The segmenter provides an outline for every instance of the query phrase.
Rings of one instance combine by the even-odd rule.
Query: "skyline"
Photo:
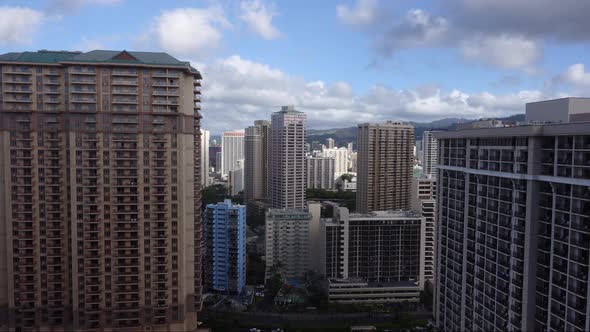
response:
[[[217,134],[269,116],[282,105],[292,105],[308,114],[310,129],[346,127],[352,118],[357,122],[382,122],[388,120],[429,121],[447,117],[479,118],[523,113],[525,102],[567,96],[583,96],[590,89],[590,73],[586,72],[583,56],[588,50],[587,21],[584,16],[590,7],[587,2],[520,1],[516,3],[487,0],[434,2],[426,1],[395,3],[373,0],[323,2],[318,4],[278,1],[179,1],[169,4],[124,0],[60,0],[56,1],[5,1],[0,10],[0,53],[44,49],[61,49],[87,51],[91,49],[115,49],[165,51],[175,57],[188,60],[203,73],[203,128]]]

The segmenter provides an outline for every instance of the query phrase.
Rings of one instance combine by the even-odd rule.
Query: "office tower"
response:
[[[347,303],[362,302],[373,303],[410,301],[415,302],[419,301],[420,291],[424,289],[424,245],[425,235],[424,218],[412,212],[404,211],[378,211],[367,214],[350,214],[348,208],[333,206],[334,216],[330,219],[321,219],[319,224],[318,239],[311,240],[319,246],[317,251],[321,261],[319,273],[325,275],[329,280],[329,300]]]
[[[424,217],[425,227],[425,237],[424,244],[425,252],[424,257],[425,270],[424,274],[425,280],[432,282],[434,281],[435,269],[435,253],[436,235],[435,231],[436,225],[436,180],[431,177],[421,177],[419,178],[414,178],[412,185],[412,210],[419,213]]]
[[[197,325],[196,313],[201,307],[201,254],[202,228],[200,206],[200,73],[188,64],[163,53],[100,50],[87,52],[46,51],[0,54],[2,89],[0,104],[0,222],[4,230],[0,234],[0,243],[5,245],[0,254],[0,297],[1,317],[11,330],[88,330],[92,329],[119,330],[193,330]]]
[[[266,212],[265,223],[265,230],[266,264],[265,279],[269,279],[273,276],[274,268],[280,267],[279,271],[287,278],[293,278],[302,277],[306,272],[312,268],[312,258],[311,253],[312,239],[317,237],[317,226],[313,225],[319,223],[320,213],[320,203],[310,203],[307,209],[270,209]]]
[[[209,148],[210,132],[206,130],[201,129],[201,172],[202,186],[205,187],[210,184],[209,175]]]
[[[423,174],[429,177],[436,177],[437,170],[436,166],[438,163],[438,144],[437,140],[433,135],[434,131],[424,131],[423,134],[422,145],[423,149],[422,153],[423,163],[422,162],[423,170]]]
[[[305,204],[306,176],[305,168],[306,164],[305,151],[306,127],[306,117],[305,113],[297,111],[291,106],[283,106],[280,111],[273,113],[271,119],[271,156],[270,160],[271,174],[271,207],[276,208],[303,209],[307,206]]]
[[[348,172],[348,150],[345,148],[324,148],[321,155],[324,157],[329,157],[334,158],[335,162],[335,176],[339,176],[343,174]]]
[[[353,142],[349,142],[348,144],[347,142],[347,150],[349,155],[353,153],[354,152],[353,149]]]
[[[245,144],[245,157],[244,172],[245,176],[244,193],[244,201],[247,202],[254,199],[267,199],[269,191],[269,169],[270,143],[270,121],[256,120],[254,126],[246,128],[244,140]]]
[[[435,134],[439,141],[439,158],[437,210],[437,262],[435,305],[436,324],[440,330],[575,331],[586,331],[590,328],[588,297],[590,225],[590,126],[590,99],[565,98],[526,104],[526,118],[531,125],[496,128],[469,129]]]
[[[204,287],[208,290],[240,294],[246,282],[246,206],[233,204],[231,200],[227,199],[223,202],[207,205],[204,216],[204,248],[203,255],[204,273],[203,277]]]
[[[241,159],[236,161],[236,167],[230,171],[228,178],[228,187],[229,185],[231,195],[234,196],[236,195],[244,189],[244,161],[245,160]]]
[[[332,138],[327,138],[326,141],[326,147],[330,149],[336,148],[335,147],[335,140]]]
[[[236,130],[234,131],[226,132],[222,133],[221,140],[222,140],[221,149],[222,154],[221,163],[221,174],[224,179],[229,175],[229,171],[236,169],[237,160],[244,159],[244,130]]]
[[[315,157],[307,156],[307,189],[323,189],[330,190],[334,189],[334,183],[335,185],[334,176],[334,158],[328,157]]]
[[[358,163],[357,198],[357,212],[362,213],[373,211],[400,210],[409,210],[411,203],[411,190],[413,162],[414,129],[412,125],[389,121],[383,124],[359,124],[357,134]]]

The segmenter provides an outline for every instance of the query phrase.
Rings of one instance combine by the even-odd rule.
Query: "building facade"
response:
[[[590,122],[568,123],[465,130],[437,134],[439,141],[439,163],[437,209],[439,223],[435,304],[435,314],[438,328],[443,330],[572,331],[586,331],[590,329],[588,297],[590,225]],[[527,104],[527,119],[548,121],[546,112],[538,113],[538,108],[553,107],[556,115],[568,114],[568,100]],[[586,114],[576,113],[580,120],[589,119],[590,101],[585,99]]]
[[[319,273],[325,275],[330,281],[329,295],[331,300],[343,302],[381,302],[418,301],[420,292],[424,287],[424,257],[425,225],[423,217],[412,212],[394,211],[387,212],[379,211],[368,214],[349,214],[348,208],[333,206],[334,218],[320,219],[318,237],[314,242],[318,244]]]
[[[436,180],[431,177],[422,177],[418,178],[414,178],[412,188],[412,210],[418,212],[424,217],[425,227],[424,250],[424,270],[425,268],[424,278],[432,283],[434,282],[435,272],[435,265],[436,229]]]
[[[243,191],[245,179],[244,178],[244,161],[245,160],[241,159],[236,161],[236,165],[235,169],[231,170],[228,177],[228,184],[230,195],[234,196]]]
[[[246,206],[232,204],[231,200],[226,200],[221,203],[207,205],[204,217],[204,240],[203,279],[205,288],[212,291],[240,294],[246,283]]]
[[[265,222],[266,238],[266,243],[265,247],[266,251],[266,279],[272,278],[273,272],[273,267],[279,271],[287,278],[292,278],[301,277],[310,267],[310,223],[313,217],[307,210],[269,209],[266,214]]]
[[[434,131],[423,131],[422,146],[423,174],[429,177],[436,177],[436,173],[437,171],[436,166],[438,163],[438,144],[437,140],[433,135]]]
[[[210,166],[209,151],[210,131],[201,129],[201,172],[202,186],[205,187],[210,185],[210,179],[209,174]]]
[[[221,140],[221,176],[226,179],[229,175],[229,172],[237,168],[237,164],[238,160],[244,159],[244,130],[237,130],[222,133]]]
[[[334,175],[334,166],[335,162],[334,158],[328,157],[315,157],[307,156],[307,189],[323,189],[330,190],[334,189],[335,184]]]
[[[3,229],[0,240],[5,246],[0,255],[0,305],[2,324],[10,330],[46,329],[69,330],[112,329],[192,330],[197,326],[196,314],[201,306],[201,252],[202,230],[200,202],[201,177],[199,107],[201,74],[188,64],[163,53],[112,51],[69,52],[39,51],[0,55],[1,87],[0,104],[0,223]]]
[[[273,113],[271,119],[271,156],[270,160],[271,174],[270,180],[271,192],[270,200],[272,208],[285,209],[306,209],[306,203],[305,192],[306,188],[306,173],[305,169],[306,165],[305,149],[306,133],[306,117],[305,113],[297,111],[291,106],[283,106],[281,111]]]
[[[335,177],[339,176],[348,172],[348,150],[345,148],[325,148],[322,152],[321,156],[328,158],[334,158],[334,169]]]
[[[364,213],[375,211],[400,210],[409,210],[411,206],[411,189],[413,165],[414,127],[408,124],[390,121],[383,124],[359,124],[357,134],[358,145],[357,200],[357,212]]]
[[[265,199],[269,197],[270,185],[269,187],[270,179],[269,159],[270,153],[270,121],[256,120],[254,126],[246,128],[244,141],[245,143],[245,159],[244,172],[245,176],[244,193],[244,201],[247,202],[254,199]]]

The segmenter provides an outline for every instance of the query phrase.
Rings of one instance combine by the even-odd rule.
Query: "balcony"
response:
[[[115,86],[138,86],[137,79],[113,79],[112,81],[112,85]]]
[[[32,82],[30,77],[12,76],[5,76],[4,80],[3,78],[3,83],[20,84],[31,84],[31,82]]]
[[[73,77],[70,79],[70,83],[80,84],[87,85],[94,85],[96,84],[96,80],[95,78],[85,77]]]
[[[112,74],[114,76],[129,76],[134,77],[138,75],[137,69],[131,68],[115,68],[117,69],[113,69]]]

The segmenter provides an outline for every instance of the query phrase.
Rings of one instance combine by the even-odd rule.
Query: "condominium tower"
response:
[[[256,120],[254,126],[246,128],[244,140],[245,147],[244,156],[245,160],[244,165],[244,174],[245,178],[244,189],[244,201],[247,202],[254,199],[266,199],[269,195],[269,169],[270,143],[270,121]]]
[[[436,177],[436,166],[438,163],[438,144],[437,139],[432,135],[436,132],[430,131],[423,132],[422,145],[422,152],[423,154],[422,158],[423,174],[429,177]]]
[[[383,124],[359,124],[357,134],[358,161],[357,198],[357,212],[362,213],[373,211],[402,210],[409,210],[411,205],[411,190],[413,166],[414,129],[412,125],[389,121]]]
[[[424,252],[424,261],[425,269],[424,276],[425,280],[433,282],[435,274],[435,255],[436,235],[435,231],[436,227],[436,180],[431,177],[422,177],[418,178],[414,178],[412,185],[412,210],[421,214],[424,218],[425,225]]]
[[[271,121],[271,156],[270,160],[271,174],[271,205],[273,208],[306,209],[306,203],[305,194],[306,186],[306,175],[305,171],[306,163],[305,151],[306,129],[306,117],[305,113],[297,111],[291,106],[283,106],[281,110],[272,114]]]
[[[210,184],[209,176],[210,164],[209,151],[210,131],[201,129],[201,167],[200,165],[201,171],[201,178],[202,186],[205,187]]]
[[[590,226],[590,99],[565,98],[556,100],[527,104],[527,118],[532,124],[512,127],[469,129],[436,134],[439,141],[437,263],[435,303],[436,324],[440,330],[571,331],[590,331],[589,278]]]
[[[221,174],[223,178],[227,178],[230,171],[237,169],[238,165],[238,160],[244,159],[244,130],[234,130],[236,131],[223,132],[221,139]]]
[[[418,302],[420,291],[424,289],[424,242],[425,236],[424,217],[413,212],[403,211],[378,211],[365,214],[350,214],[347,208],[334,206],[332,219],[322,219],[319,225],[318,238],[315,242],[318,248],[314,251],[320,256],[318,272],[329,279],[329,301],[349,303],[358,302],[376,303],[409,301]]]
[[[316,157],[308,156],[306,170],[307,168],[307,189],[323,189],[330,190],[334,189],[335,185],[334,174],[335,162],[334,158],[328,157]]]
[[[180,61],[164,53],[113,51],[68,52],[38,51],[0,55],[0,168],[0,241],[5,247],[0,253],[0,323],[11,330],[46,329],[82,330],[98,329],[161,330],[192,330],[197,326],[196,313],[201,308],[201,244],[202,238],[200,204],[201,173],[200,168],[200,73],[187,62]]]
[[[203,280],[205,288],[211,291],[228,292],[234,294],[240,294],[246,282],[246,209],[245,205],[234,205],[229,199],[216,204],[208,204],[205,211],[204,222]]]

